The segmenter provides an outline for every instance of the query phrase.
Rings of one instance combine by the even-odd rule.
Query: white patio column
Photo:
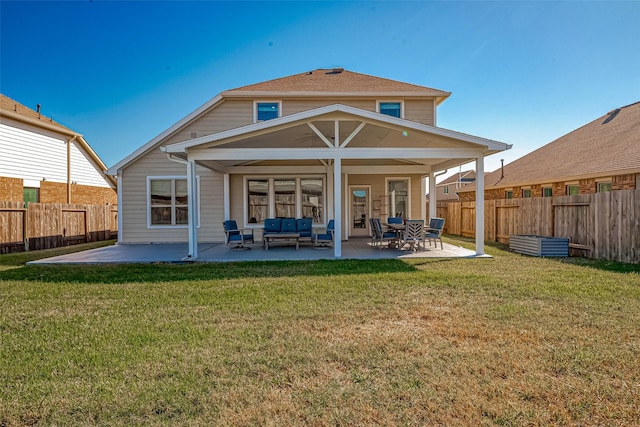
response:
[[[223,210],[224,220],[230,220],[230,186],[229,181],[230,177],[228,173],[223,174]]]
[[[476,209],[475,228],[476,250],[476,255],[479,256],[484,255],[484,156],[482,155],[476,158]]]
[[[123,242],[123,214],[122,216],[123,206],[122,202],[123,196],[123,183],[122,174],[123,172],[121,168],[117,172],[117,204],[118,202],[117,211],[117,224],[118,228],[117,239],[118,244]]]
[[[421,217],[425,222],[425,224],[428,224],[428,219],[426,209],[426,199],[425,201],[426,193],[426,177],[422,177],[420,181],[421,181],[421,198],[422,196],[421,205]]]
[[[435,173],[432,169],[429,174],[429,190],[430,198],[429,203],[430,201],[429,208],[429,218],[433,218],[437,217],[437,205],[436,207],[437,202],[435,177]]]
[[[334,169],[333,173],[334,183],[333,189],[334,197],[334,250],[334,256],[337,258],[341,257],[342,224],[342,218],[341,214],[342,208],[342,199],[341,195],[342,191],[341,166],[341,158],[334,158]]]
[[[198,258],[197,224],[198,217],[197,194],[196,167],[195,161],[191,160],[187,162],[187,180],[188,202],[188,228],[189,250],[189,255],[185,258],[193,260]]]

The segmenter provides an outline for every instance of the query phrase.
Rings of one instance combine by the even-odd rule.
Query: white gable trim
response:
[[[511,148],[511,145],[442,128],[422,124],[340,104],[335,104],[293,114],[276,119],[257,123],[182,142],[169,145],[164,148],[166,152],[173,153],[185,152],[189,149],[204,144],[221,141],[225,139],[245,135],[256,132],[277,130],[278,127],[287,128],[330,113],[344,113],[362,119],[367,119],[371,123],[379,123],[400,128],[406,130],[414,130],[450,138],[482,146],[489,150],[503,151]]]

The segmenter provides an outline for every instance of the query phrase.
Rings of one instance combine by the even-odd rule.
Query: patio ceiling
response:
[[[186,157],[212,169],[227,173],[249,173],[257,169],[270,167],[289,168],[293,172],[302,168],[312,173],[323,172],[337,158],[342,159],[342,166],[348,173],[388,173],[392,171],[423,174],[456,166],[511,147],[506,144],[431,126],[421,124],[341,105],[333,105],[186,141],[163,147],[164,151]]]

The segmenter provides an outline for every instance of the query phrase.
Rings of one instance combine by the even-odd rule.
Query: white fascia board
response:
[[[416,98],[446,98],[450,96],[451,92],[436,90],[410,91],[380,92],[340,92],[298,91],[232,91],[221,92],[222,96],[226,98],[263,98],[267,97],[288,98],[319,98],[335,97],[342,98],[377,98],[398,97],[415,99]]]
[[[117,175],[119,170],[125,167],[130,163],[135,160],[150,149],[155,145],[175,132],[187,124],[217,103],[222,100],[222,96],[219,94],[199,107],[191,113],[157,136],[136,150],[132,153],[109,168],[106,173],[110,175]]]
[[[215,149],[198,150],[188,153],[188,159],[197,161],[212,160],[288,160],[333,159],[392,159],[396,158],[409,159],[426,159],[441,158],[445,159],[456,158],[475,158],[484,154],[483,150],[463,148],[404,148],[400,150],[396,148],[286,148],[256,148],[246,149],[240,148],[232,149],[215,147]]]

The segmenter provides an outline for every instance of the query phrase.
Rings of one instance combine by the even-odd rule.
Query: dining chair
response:
[[[398,239],[398,234],[395,232],[383,231],[381,223],[379,218],[370,218],[371,229],[372,235],[372,246],[378,246],[381,250],[383,242],[387,242],[387,246],[390,247],[393,243],[393,245],[397,245]]]
[[[403,235],[403,245],[409,244],[411,249],[414,250],[422,248],[422,250],[426,250],[425,243],[424,220],[407,220],[405,224],[405,229]]]
[[[425,229],[425,237],[429,242],[430,246],[432,240],[437,248],[437,240],[440,240],[441,248],[443,250],[443,243],[441,237],[444,228],[445,220],[444,218],[435,218],[431,218],[429,222],[429,226]]]

